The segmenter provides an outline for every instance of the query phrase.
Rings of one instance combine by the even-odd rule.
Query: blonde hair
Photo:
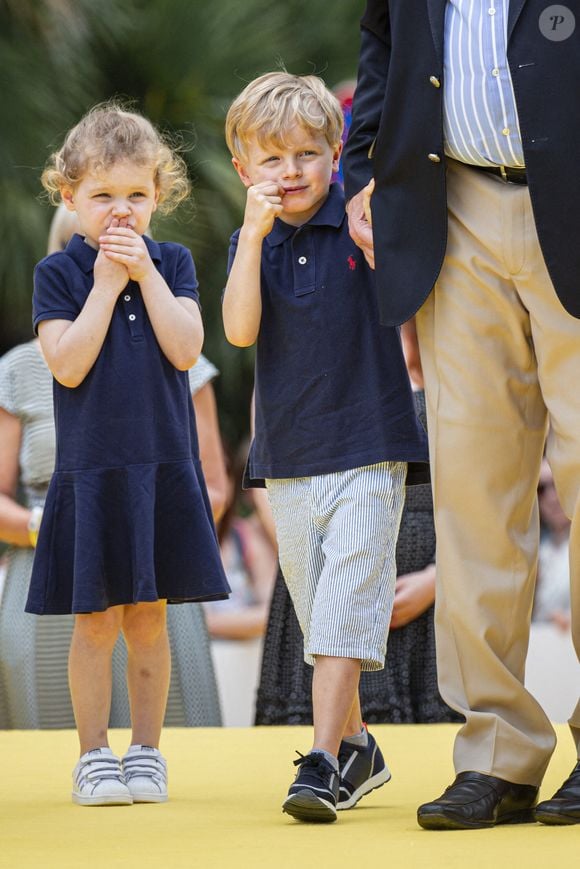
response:
[[[159,194],[159,210],[164,213],[170,212],[189,195],[190,185],[185,162],[165,136],[160,133],[148,119],[138,113],[127,110],[122,103],[112,100],[94,106],[67,134],[61,148],[50,156],[41,178],[42,183],[49,195],[50,201],[56,205],[60,202],[62,188],[69,186],[74,188],[88,171],[98,172],[109,168],[115,163],[126,159],[144,166],[151,165],[154,171],[154,181]]]
[[[80,231],[77,213],[68,210],[61,201],[54,213],[50,226],[47,247],[47,254],[63,250],[67,245],[72,235]]]
[[[298,124],[311,133],[324,135],[330,146],[336,148],[340,142],[344,123],[343,114],[339,102],[319,77],[312,75],[300,76],[281,71],[267,73],[250,82],[232,103],[226,117],[225,132],[227,145],[233,157],[243,160],[246,155],[246,148],[251,139],[256,139],[261,148],[271,141],[280,146],[285,144],[285,136]]]

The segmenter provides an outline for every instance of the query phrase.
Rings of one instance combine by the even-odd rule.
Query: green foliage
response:
[[[223,120],[230,101],[252,77],[283,65],[292,72],[321,74],[330,86],[355,74],[358,45],[358,20],[364,8],[363,0],[242,0],[81,0],[0,0],[1,105],[0,172],[0,350],[30,336],[30,299],[33,265],[43,256],[52,208],[42,201],[39,175],[48,154],[61,143],[63,134],[92,104],[116,95],[126,97],[157,124],[179,138],[194,181],[193,205],[153,224],[156,238],[181,241],[191,249],[198,269],[206,329],[205,351],[223,373],[216,385],[224,433],[235,444],[247,428],[253,361],[252,351],[233,349],[226,344],[221,325],[220,302],[225,276],[229,235],[241,222],[245,192],[233,170],[223,140]]]

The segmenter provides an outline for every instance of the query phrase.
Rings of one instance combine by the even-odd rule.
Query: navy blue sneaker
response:
[[[312,752],[307,755],[301,755],[294,763],[299,768],[294,782],[290,788],[286,799],[283,804],[283,811],[300,821],[319,823],[326,823],[335,821],[337,817],[336,809],[339,791],[339,774],[320,752]]]
[[[342,810],[349,809],[355,806],[362,796],[390,781],[391,775],[380,750],[373,736],[367,730],[368,742],[365,748],[351,744],[343,740],[340,745],[338,757],[340,772],[340,785],[337,809]]]

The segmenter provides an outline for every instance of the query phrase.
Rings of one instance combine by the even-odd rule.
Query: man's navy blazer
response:
[[[410,318],[426,299],[439,275],[447,244],[446,172],[443,139],[443,37],[446,0],[369,0],[361,22],[362,35],[358,81],[351,128],[344,159],[346,194],[351,199],[374,175],[376,186],[372,201],[377,281],[382,321],[389,325],[399,324]],[[511,0],[508,23],[508,59],[517,105],[530,193],[541,247],[556,293],[569,313],[580,318],[580,0],[564,0],[563,6],[575,17],[575,30],[565,39],[548,38],[539,26],[540,15],[552,5],[551,0]]]

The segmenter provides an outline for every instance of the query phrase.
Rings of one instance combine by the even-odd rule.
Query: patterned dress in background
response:
[[[5,581],[0,604],[0,728],[71,728],[75,726],[68,686],[68,653],[73,625],[73,616],[36,616],[24,612],[34,554],[32,549],[9,546]],[[0,406],[20,420],[21,430],[19,499],[27,508],[43,504],[54,465],[55,444],[52,399],[52,378],[35,340],[14,348],[0,359]],[[198,603],[168,608],[168,629],[173,659],[169,697],[165,724],[171,726],[208,726],[221,724],[221,715],[203,610]],[[125,675],[126,650],[121,637],[113,655],[113,695],[110,724],[114,727],[127,727],[130,722]],[[189,375],[192,392],[197,391],[217,374],[217,370],[201,356]]]

